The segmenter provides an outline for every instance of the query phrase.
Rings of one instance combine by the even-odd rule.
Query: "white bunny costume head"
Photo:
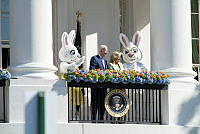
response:
[[[75,34],[75,30],[72,30],[69,34],[69,36],[67,32],[63,32],[61,39],[62,45],[62,46],[59,52],[59,57],[62,62],[61,61],[60,67],[60,71],[61,73],[65,73],[66,72],[68,68],[76,68],[80,66],[84,61],[85,57],[83,57],[81,58],[80,54],[79,54],[77,49],[74,45]]]
[[[138,31],[133,35],[132,42],[129,42],[128,38],[125,34],[121,33],[119,37],[120,39],[120,41],[124,48],[122,56],[124,62],[123,66],[124,64],[124,69],[129,70],[135,69],[137,71],[141,71],[141,67],[139,66],[143,66],[141,62],[140,64],[139,62],[142,58],[143,56],[141,51],[138,47],[141,39],[141,36],[139,31]]]
[[[79,60],[80,56],[80,54],[79,54],[77,49],[74,45],[75,34],[75,30],[72,30],[68,36],[68,33],[67,32],[63,32],[61,39],[62,45],[62,47],[59,52],[59,57],[61,61],[66,62],[71,62],[69,63]]]
[[[138,31],[133,35],[132,42],[129,42],[128,38],[127,37],[127,36],[122,33],[120,35],[120,41],[123,46],[124,46],[123,55],[122,54],[123,60],[127,63],[134,63],[140,61],[142,58],[142,53],[140,49],[138,48],[140,40],[141,40],[141,37],[139,31]]]

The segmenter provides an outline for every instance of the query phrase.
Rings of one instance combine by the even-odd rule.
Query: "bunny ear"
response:
[[[69,40],[68,33],[67,32],[63,32],[61,39],[62,44],[62,48],[63,47],[69,44],[69,42],[68,44]]]
[[[137,32],[133,35],[132,41],[134,45],[139,46],[139,44],[141,39],[141,35],[139,31],[135,31]]]
[[[127,48],[129,45],[129,41],[126,35],[122,33],[120,33],[120,37],[119,35],[120,41],[125,48]]]
[[[70,41],[72,45],[74,45],[74,41],[75,37],[76,33],[75,35],[75,30],[72,30],[69,34],[69,41]]]

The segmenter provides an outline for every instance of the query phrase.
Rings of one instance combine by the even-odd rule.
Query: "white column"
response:
[[[162,120],[162,124],[168,124],[172,126],[189,126],[194,127],[198,125],[199,114],[197,114],[200,110],[195,109],[196,104],[196,100],[199,100],[197,95],[200,90],[198,83],[194,78],[196,74],[192,69],[192,55],[191,32],[191,19],[190,0],[150,0],[150,10],[151,44],[151,66],[153,71],[160,71],[165,72],[171,74],[170,83],[167,91],[161,91],[162,101],[161,99],[162,108],[161,106]]]
[[[151,35],[151,66],[152,70],[157,71],[163,71],[172,74],[172,76],[182,76],[189,77],[193,78],[196,74],[192,69],[192,55],[191,32],[191,17],[190,0],[151,0],[150,7],[150,13]]]
[[[33,77],[46,78],[53,79],[58,77],[54,74],[57,69],[53,64],[53,54],[52,27],[52,0],[10,0],[10,27],[11,61],[11,65],[9,69],[15,77]]]

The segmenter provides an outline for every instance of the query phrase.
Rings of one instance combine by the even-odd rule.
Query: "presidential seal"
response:
[[[107,111],[111,116],[116,117],[120,117],[124,116],[128,112],[130,104],[128,97],[124,91],[123,90],[115,89],[116,90],[112,90],[106,95],[105,102],[105,107]]]

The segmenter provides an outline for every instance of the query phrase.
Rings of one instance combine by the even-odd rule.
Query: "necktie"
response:
[[[105,62],[103,58],[102,59],[103,69],[105,69]]]

